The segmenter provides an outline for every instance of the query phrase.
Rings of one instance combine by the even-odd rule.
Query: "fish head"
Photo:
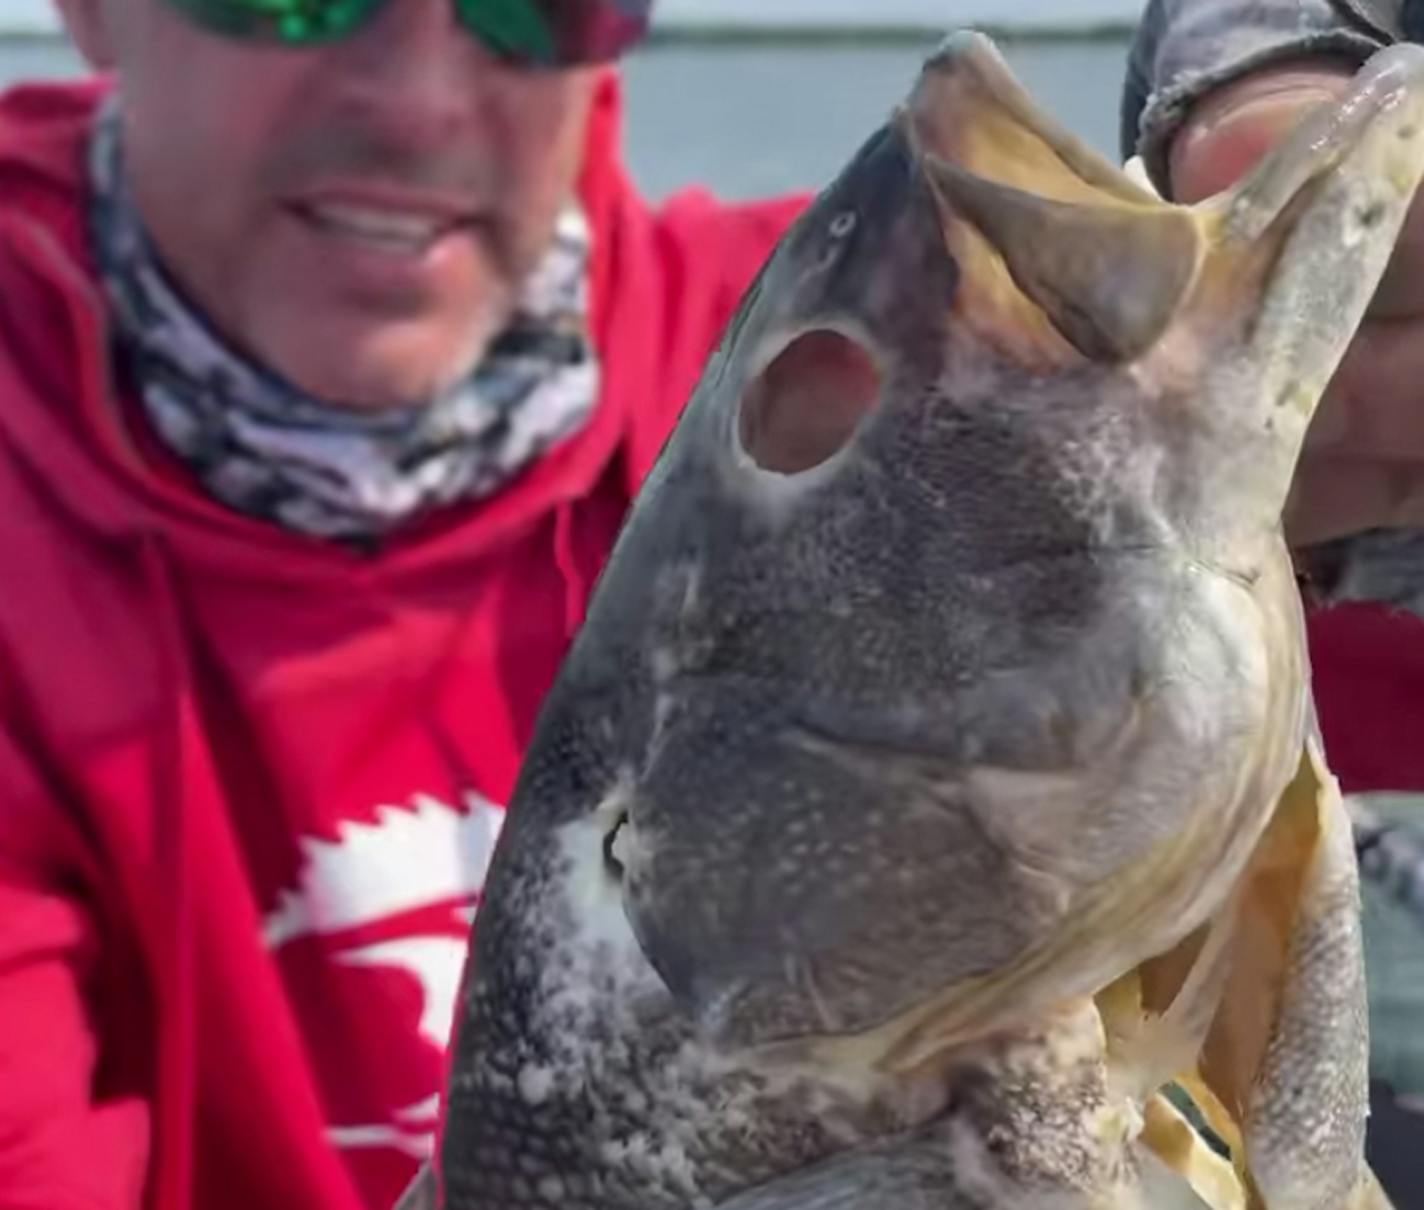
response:
[[[1424,165],[1420,51],[1398,47],[1374,59],[1342,101],[1323,106],[1239,186],[1194,208],[1163,202],[1061,128],[1026,97],[985,37],[951,37],[927,63],[910,95],[785,237],[746,298],[648,485],[619,557],[658,583],[638,621],[657,714],[620,838],[628,910],[655,966],[702,1025],[739,1044],[875,1028],[943,984],[992,975],[1073,915],[1074,903],[1191,827],[1229,836],[1235,821],[1202,807],[1213,794],[1231,805],[1262,733],[1279,732],[1269,773],[1283,785],[1298,753],[1307,692],[1281,537],[1281,514],[1309,420],[1376,286]],[[1207,898],[1182,895],[1182,929],[1199,922]],[[1276,597],[1264,622],[1246,598],[1264,582]],[[1197,853],[1208,866],[1226,851],[1214,840]],[[1282,668],[1264,660],[1273,626]],[[1213,752],[1223,780],[1200,771]]]

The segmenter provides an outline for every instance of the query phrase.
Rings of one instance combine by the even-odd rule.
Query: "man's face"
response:
[[[522,280],[543,252],[577,173],[596,68],[537,72],[503,65],[457,24],[451,0],[389,0],[365,27],[338,43],[297,50],[225,39],[198,29],[162,0],[72,0],[66,6],[74,34],[92,57],[111,62],[122,84],[127,171],[142,216],[171,274],[231,342],[317,397],[353,406],[373,407],[417,401],[466,374],[509,313]]]

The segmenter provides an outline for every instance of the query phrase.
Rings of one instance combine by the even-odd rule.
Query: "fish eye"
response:
[[[840,240],[849,236],[857,226],[858,220],[855,211],[847,210],[839,213],[833,218],[829,226],[829,233],[832,238]]]
[[[881,374],[873,358],[861,344],[840,332],[822,327],[798,334],[751,383],[742,398],[738,420],[740,441],[745,452],[761,469],[788,475],[809,470],[827,461],[849,442],[863,417],[875,408],[881,393]]]

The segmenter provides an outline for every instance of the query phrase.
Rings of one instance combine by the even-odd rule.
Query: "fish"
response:
[[[1381,275],[1424,168],[1424,47],[1392,46],[1367,63],[1343,100],[1319,106],[1240,184],[1191,208],[1158,199],[1035,105],[986,36],[962,31],[930,52],[905,96],[784,236],[745,295],[628,515],[537,724],[493,858],[456,1009],[438,1152],[421,1188],[449,1210],[961,1210],[1189,1207],[1327,1210],[1388,1205],[1364,1158],[1368,1048],[1355,860],[1348,820],[1314,717],[1301,597],[1280,521],[1309,422]]]

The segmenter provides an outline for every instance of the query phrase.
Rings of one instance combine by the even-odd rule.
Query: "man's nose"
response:
[[[487,101],[486,94],[507,71],[458,20],[453,0],[387,0],[370,22],[341,47],[347,79],[342,83],[348,100],[399,144],[411,147],[435,144],[478,118]]]

